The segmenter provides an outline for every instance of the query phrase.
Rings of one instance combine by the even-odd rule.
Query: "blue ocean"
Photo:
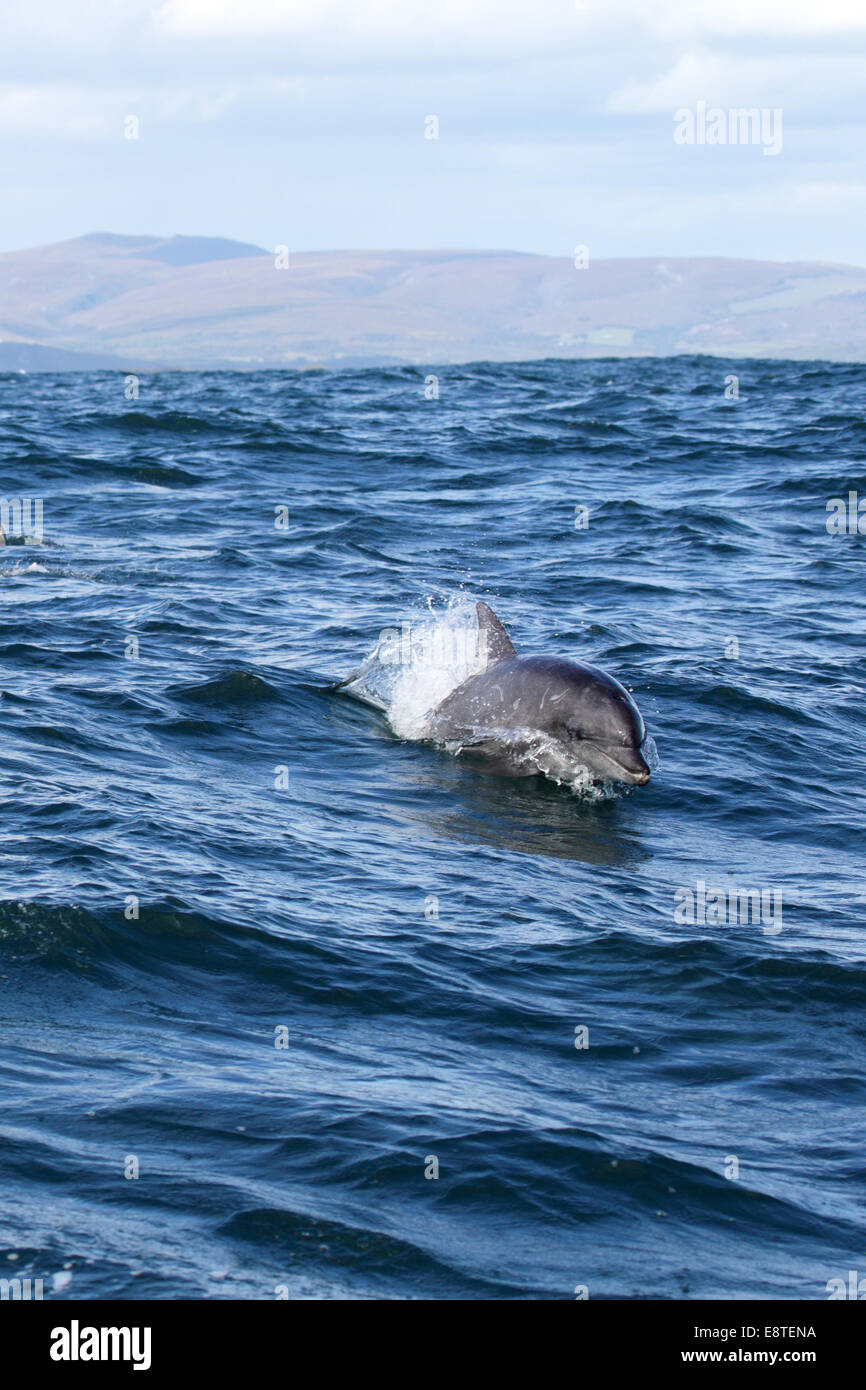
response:
[[[858,498],[866,499],[866,366],[693,358],[296,372],[22,375],[0,377],[0,441],[7,547],[0,549],[3,875],[0,897],[0,1277],[43,1279],[46,1299],[827,1299],[833,1281],[866,1274],[866,936],[865,537],[858,532]],[[328,688],[370,657],[385,630],[465,631],[480,598],[500,616],[518,649],[596,663],[633,692],[654,744],[651,782],[631,789],[491,774],[406,733],[448,673],[420,664],[397,712],[375,710]]]

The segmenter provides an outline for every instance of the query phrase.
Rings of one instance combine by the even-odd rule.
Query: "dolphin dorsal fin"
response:
[[[517,653],[503,625],[486,603],[479,601],[476,605],[478,623],[479,643],[483,644],[482,651],[486,651],[487,668],[505,660],[516,657]]]

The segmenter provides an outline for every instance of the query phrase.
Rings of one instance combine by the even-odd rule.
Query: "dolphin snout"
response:
[[[650,769],[640,749],[620,746],[604,746],[596,745],[596,752],[601,755],[600,761],[603,774],[631,785],[645,785],[650,779]]]
[[[635,785],[644,785],[650,781],[650,768],[642,752],[638,749],[629,751],[627,756],[622,758],[622,765],[627,775],[627,779]]]

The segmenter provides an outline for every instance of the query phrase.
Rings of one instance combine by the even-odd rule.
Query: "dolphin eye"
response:
[[[565,731],[568,737],[576,741],[584,741],[585,736],[582,730],[574,726],[565,726]]]

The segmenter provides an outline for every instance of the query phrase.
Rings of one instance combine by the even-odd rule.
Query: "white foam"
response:
[[[357,679],[348,688],[351,692],[381,704],[395,733],[408,740],[423,738],[427,732],[429,713],[468,677],[486,668],[486,656],[483,644],[479,644],[475,600],[465,595],[456,595],[437,609],[429,599],[427,608],[396,627],[385,629]]]

